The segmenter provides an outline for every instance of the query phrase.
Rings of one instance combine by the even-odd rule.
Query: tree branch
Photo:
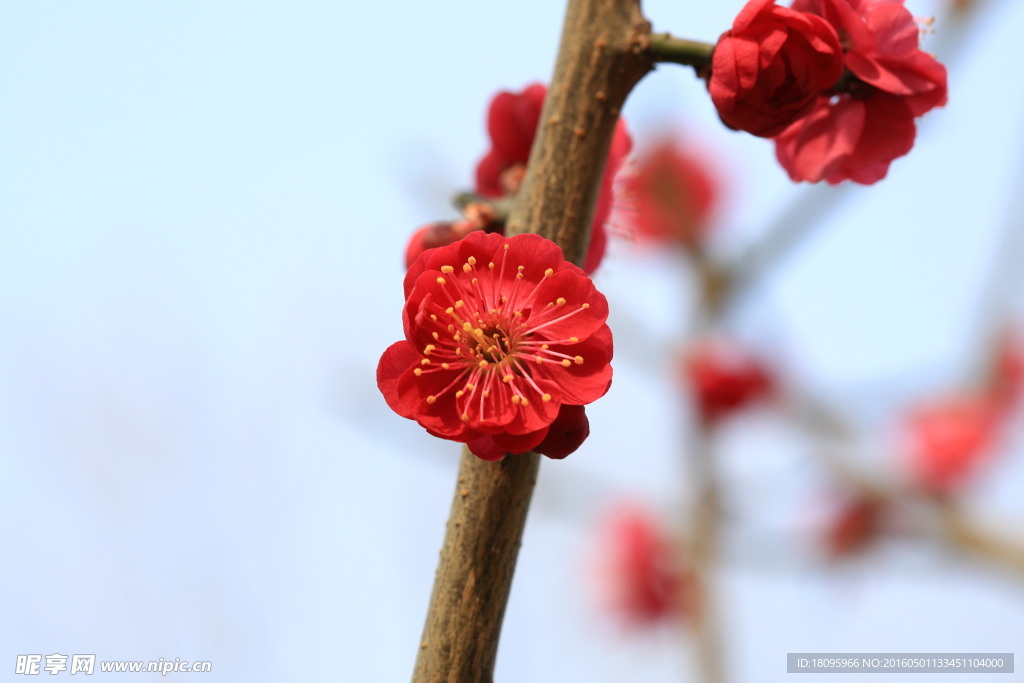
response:
[[[649,25],[640,13],[639,0],[570,0],[555,68],[523,183],[508,219],[506,235],[534,231],[557,242],[568,259],[581,264],[589,243],[591,222],[607,155],[622,104],[633,87],[652,67],[649,45]],[[441,681],[475,683],[491,680],[501,627],[528,508],[539,467],[539,455],[532,453],[510,456],[498,463],[485,462],[464,450],[457,485],[413,679],[414,683]]]

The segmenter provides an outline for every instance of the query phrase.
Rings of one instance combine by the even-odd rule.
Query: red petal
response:
[[[590,431],[589,423],[583,405],[563,405],[560,410],[558,416],[551,425],[543,441],[534,447],[536,451],[550,458],[561,459],[574,452],[579,448],[589,435]]]
[[[420,356],[407,341],[403,340],[390,345],[382,355],[378,365],[376,374],[378,387],[391,409],[403,417],[412,418],[412,412],[402,405],[399,397],[398,386],[399,377],[405,372],[419,363]]]

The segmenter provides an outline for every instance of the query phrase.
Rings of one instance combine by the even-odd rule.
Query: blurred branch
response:
[[[720,538],[720,494],[714,453],[707,430],[702,426],[694,429],[689,451],[689,486],[694,497],[688,533],[688,556],[684,559],[692,571],[692,586],[694,602],[693,627],[699,680],[705,683],[721,683],[725,680],[724,659],[722,652],[720,614],[716,583]]]
[[[1006,534],[976,520],[952,500],[933,497],[909,487],[903,486],[871,474],[840,453],[838,448],[825,447],[814,450],[822,464],[844,484],[857,493],[890,505],[911,508],[921,516],[923,532],[949,547],[1010,570],[1024,578],[1024,538],[1019,534]],[[849,434],[840,418],[820,407],[799,410],[802,420],[812,431],[833,440],[837,437],[844,438]],[[1014,522],[1005,526],[1015,529],[1024,528],[1024,524]]]
[[[689,541],[689,557],[685,558],[691,568],[695,603],[693,616],[698,678],[705,683],[721,683],[726,679],[721,635],[720,604],[716,582],[722,532],[721,487],[718,464],[712,438],[713,426],[697,418],[692,426],[688,457],[689,486],[693,501],[687,537]],[[701,250],[693,254],[699,286],[699,299],[692,334],[696,336],[717,325],[724,311],[729,274]]]
[[[725,305],[732,305],[761,283],[770,270],[780,264],[797,249],[824,220],[832,212],[840,207],[843,201],[850,196],[852,189],[850,182],[839,186],[814,185],[800,192],[773,222],[764,230],[764,237],[747,249],[731,268],[733,274],[725,294]]]

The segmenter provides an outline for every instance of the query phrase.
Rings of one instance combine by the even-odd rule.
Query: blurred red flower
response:
[[[692,250],[703,242],[708,225],[709,215],[718,193],[718,188],[703,159],[675,143],[664,141],[645,154],[623,175],[620,206],[625,208],[617,212],[638,237],[662,242],[677,243]]]
[[[908,440],[907,454],[912,475],[919,486],[936,493],[948,493],[972,474],[989,453],[996,439],[1001,415],[997,405],[987,397],[969,396],[944,400],[920,407],[909,415],[906,425]]]
[[[733,343],[718,339],[708,339],[698,343],[685,352],[683,367],[685,380],[690,388],[699,417],[705,425],[712,425],[768,395],[774,389],[771,374],[760,361]]]
[[[834,185],[846,179],[868,185],[885,177],[891,161],[911,151],[916,133],[915,119],[935,107],[945,105],[947,98],[946,68],[919,48],[919,28],[901,0],[794,0],[792,9],[821,16],[835,28],[844,47],[846,72],[840,83],[830,92],[821,95],[808,115],[788,128],[776,138],[776,156],[794,181],[827,182]]]
[[[857,496],[843,501],[825,527],[822,542],[826,553],[833,560],[853,555],[865,549],[879,534],[884,505],[878,500],[863,496]]]
[[[414,420],[435,436],[467,443],[473,452],[486,459],[500,459],[504,454],[546,448],[552,457],[564,457],[586,437],[585,414],[562,407],[588,404],[606,393],[611,381],[612,335],[606,323],[608,304],[584,272],[565,260],[557,245],[537,235],[525,234],[509,238],[477,231],[450,245],[424,252],[405,275],[404,339],[387,348],[376,370],[378,385],[390,407],[401,416]]]
[[[774,137],[810,111],[819,96],[836,84],[843,71],[843,52],[835,29],[820,16],[775,5],[773,0],[750,0],[737,16],[731,29],[721,36],[714,50],[711,75],[708,83],[709,93],[720,117],[726,125],[761,137]]]
[[[993,399],[1000,408],[1006,411],[1012,410],[1018,404],[1024,385],[1024,349],[1021,345],[1021,340],[1015,333],[1005,332],[997,339],[990,390]]]
[[[603,585],[610,608],[628,622],[635,625],[651,624],[661,620],[681,616],[690,612],[690,597],[687,592],[688,574],[674,548],[651,513],[639,507],[623,505],[614,510],[605,523],[600,536],[600,556]]]

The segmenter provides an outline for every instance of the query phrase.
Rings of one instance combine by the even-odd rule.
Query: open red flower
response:
[[[689,349],[684,358],[684,370],[685,378],[691,389],[699,417],[705,425],[713,425],[723,418],[735,413],[767,395],[772,389],[773,383],[770,374],[761,362],[734,344],[721,340],[706,340]]]
[[[820,94],[835,85],[843,71],[842,49],[835,29],[820,16],[775,5],[773,0],[750,0],[736,18],[731,29],[720,37],[713,54],[711,75],[708,86],[712,100],[723,122],[731,127],[764,137],[773,137],[810,111]]]
[[[703,243],[710,213],[718,190],[705,162],[679,145],[667,141],[660,144],[635,162],[622,180],[622,216],[640,238],[676,243],[691,249]]]
[[[947,99],[946,70],[939,62],[919,49],[917,24],[901,0],[794,0],[793,9],[821,16],[835,28],[845,48],[846,75],[833,91],[821,95],[808,115],[776,137],[776,156],[793,180],[837,184],[845,179],[868,185],[885,177],[891,161],[909,152],[917,133],[915,119],[935,107],[944,105]]]
[[[987,397],[969,396],[939,402],[921,407],[909,416],[907,423],[909,464],[916,482],[928,491],[947,494],[974,472],[989,453],[997,437],[1001,413],[998,406]]]
[[[664,619],[683,616],[691,611],[692,597],[689,593],[689,574],[685,567],[680,566],[679,558],[672,543],[650,512],[637,506],[620,506],[610,516],[602,533],[600,555],[603,586],[609,607],[631,624],[641,625],[654,623]]]
[[[612,335],[606,323],[608,302],[582,270],[567,262],[556,244],[537,235],[525,234],[509,238],[477,231],[450,245],[425,252],[410,268],[405,278],[404,339],[387,348],[376,370],[378,385],[390,407],[401,416],[414,420],[435,436],[467,443],[480,458],[498,459],[505,454],[536,450],[554,457],[565,457],[573,440],[586,438],[585,415],[568,407],[586,405],[605,394],[611,382]]]
[[[478,164],[476,171],[476,189],[479,194],[495,198],[515,194],[521,185],[540,120],[541,111],[547,90],[543,84],[534,84],[519,93],[504,91],[495,96],[489,108],[487,126],[492,147]],[[592,272],[601,264],[607,244],[606,224],[611,211],[613,199],[612,188],[615,176],[633,146],[624,121],[620,119],[617,124],[607,160],[593,220],[590,243],[583,267],[586,272]]]

